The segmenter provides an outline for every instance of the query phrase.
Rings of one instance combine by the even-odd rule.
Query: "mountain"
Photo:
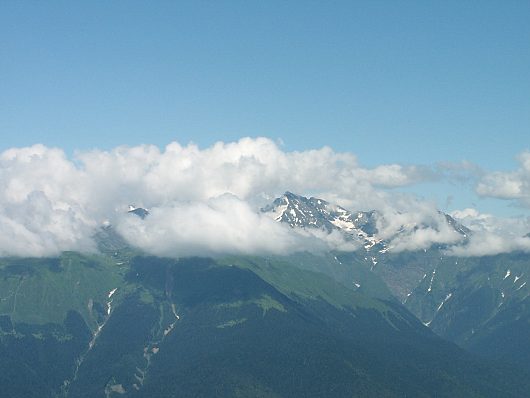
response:
[[[396,301],[377,298],[340,283],[323,273],[300,268],[296,262],[335,262],[331,257],[270,258],[258,257],[194,258],[175,260],[115,252],[94,256],[66,253],[55,259],[3,259],[0,264],[0,337],[0,379],[4,397],[169,397],[232,397],[236,396],[275,397],[399,397],[406,396],[429,397],[523,397],[530,386],[522,372],[488,364],[436,336]]]
[[[526,253],[517,253],[478,257],[458,257],[446,255],[444,245],[434,245],[426,250],[393,252],[388,242],[378,237],[377,223],[381,216],[376,212],[351,212],[320,199],[304,197],[287,193],[262,210],[269,213],[278,221],[287,223],[294,228],[323,228],[328,231],[337,230],[346,235],[356,235],[365,241],[364,250],[334,253],[337,262],[335,271],[324,268],[319,269],[341,282],[349,282],[354,279],[361,286],[373,286],[376,276],[395,299],[401,302],[426,325],[440,336],[488,359],[510,363],[530,369],[530,285],[526,283],[530,270],[530,255]],[[448,215],[442,213],[449,226],[465,239],[473,233]],[[368,224],[361,224],[358,220],[366,220]],[[426,226],[416,225],[411,228],[421,228]],[[399,233],[406,231],[404,226]],[[373,247],[370,242],[377,242]]]
[[[456,343],[465,348],[493,360],[515,363],[530,370],[530,292],[528,281],[530,260],[527,253],[514,253],[475,258],[467,258],[463,259],[449,258],[442,262],[412,291],[405,304],[412,311],[435,332],[441,336]]]
[[[366,251],[370,253],[386,253],[390,248],[391,241],[399,235],[408,234],[419,229],[431,228],[437,229],[436,225],[422,224],[416,224],[402,225],[395,237],[385,238],[379,235],[378,223],[385,220],[382,214],[374,210],[351,212],[338,205],[334,205],[322,199],[313,197],[308,198],[287,192],[273,201],[273,203],[261,209],[263,213],[270,214],[276,221],[288,224],[293,228],[316,229],[324,230],[328,232],[338,231],[351,240],[360,242]],[[472,232],[449,215],[440,212],[448,226],[459,235],[463,242]],[[442,244],[439,248],[446,248]]]
[[[356,252],[298,253],[285,256],[236,256],[172,259],[149,256],[132,247],[108,224],[95,234],[101,253],[92,255],[66,252],[57,258],[0,258],[0,383],[3,397],[16,397],[276,397],[526,397],[530,386],[528,317],[527,255],[521,254],[464,260],[445,256],[440,246],[416,252],[393,253],[388,242],[379,238],[377,227],[381,215],[376,212],[352,212],[319,199],[287,194],[262,211],[295,228],[318,228],[342,233],[349,239],[362,241],[363,247]],[[466,229],[447,217],[447,224],[467,235]],[[149,213],[131,213],[142,218]]]
[[[432,271],[439,259],[446,256],[441,253],[447,246],[438,244],[428,249],[414,252],[404,251],[396,253],[391,249],[392,240],[408,234],[422,228],[436,228],[436,226],[414,224],[401,226],[395,236],[384,239],[379,235],[378,224],[384,222],[383,216],[378,211],[359,211],[353,212],[319,198],[308,198],[288,192],[274,200],[272,204],[260,210],[269,215],[278,222],[285,223],[294,228],[313,229],[324,230],[328,232],[337,231],[348,239],[358,242],[361,249],[354,252],[336,252],[338,262],[357,269],[361,266],[368,267],[383,280],[395,297],[402,302],[416,288],[423,276]],[[459,235],[464,242],[472,232],[447,214],[440,213],[447,225]]]
[[[271,214],[274,219],[279,222],[286,223],[293,227],[317,229],[322,229],[328,232],[335,230],[342,232],[348,237],[353,240],[360,241],[366,250],[374,249],[378,249],[383,252],[387,249],[386,244],[383,240],[376,237],[377,231],[376,223],[379,216],[377,212],[373,211],[367,212],[358,212],[354,214],[337,205],[333,205],[322,199],[312,197],[308,198],[288,192],[286,192],[282,197],[275,199],[272,204],[263,208],[262,212]]]

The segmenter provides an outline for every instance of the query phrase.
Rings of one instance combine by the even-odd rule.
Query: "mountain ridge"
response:
[[[384,221],[384,216],[376,210],[352,212],[340,206],[332,204],[323,199],[312,197],[308,198],[288,191],[283,195],[277,198],[270,204],[260,209],[262,213],[269,214],[275,221],[287,224],[293,228],[314,229],[320,229],[327,232],[338,231],[350,240],[360,242],[362,247],[368,252],[374,252],[385,253],[392,249],[391,241],[401,234],[409,233],[424,228],[434,228],[429,225],[402,225],[393,236],[384,238],[379,236],[378,223]],[[456,233],[460,235],[460,243],[465,242],[472,232],[448,214],[438,211],[438,214],[442,216],[447,224]]]

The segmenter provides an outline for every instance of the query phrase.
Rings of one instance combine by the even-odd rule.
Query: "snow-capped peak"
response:
[[[335,230],[344,234],[347,238],[362,242],[364,248],[368,251],[384,253],[389,250],[389,243],[394,237],[385,239],[381,238],[377,227],[379,219],[384,222],[383,216],[376,211],[364,211],[352,212],[340,206],[332,204],[322,199],[313,197],[308,198],[288,192],[278,198],[270,205],[262,209],[263,212],[268,213],[277,221],[287,224],[294,228],[314,228],[331,232]],[[445,221],[457,232],[465,238],[469,236],[470,230],[463,226],[447,214],[439,212],[445,216]],[[406,234],[421,228],[430,228],[430,225],[403,225],[397,234]]]
[[[329,232],[337,230],[345,234],[349,239],[360,240],[366,249],[369,249],[382,241],[376,237],[377,230],[376,223],[378,215],[375,211],[353,213],[337,205],[334,205],[322,199],[312,197],[308,198],[288,192],[285,194],[278,198],[270,205],[262,209],[263,212],[268,213],[277,221],[289,224],[291,227],[324,229]]]

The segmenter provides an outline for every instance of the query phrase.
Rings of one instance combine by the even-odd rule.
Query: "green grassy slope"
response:
[[[530,274],[530,263],[526,254],[513,254],[464,259],[448,258],[437,267],[433,279],[432,272],[419,284],[406,302],[407,307],[429,325],[439,335],[488,358],[513,363],[530,368],[530,286],[526,283]]]
[[[217,260],[198,258],[176,260],[137,256],[110,251],[105,255],[91,256],[69,253],[51,260],[2,259],[0,265],[0,382],[12,396],[109,397],[127,396],[150,397],[294,397],[403,397],[524,397],[529,386],[521,375],[485,366],[455,345],[442,341],[381,289],[375,279],[372,288],[359,289],[355,284],[337,282],[348,271],[340,270],[334,275],[330,268],[341,259],[304,256],[285,258],[236,257]],[[370,287],[368,274],[363,283]],[[317,272],[321,263],[326,272]]]

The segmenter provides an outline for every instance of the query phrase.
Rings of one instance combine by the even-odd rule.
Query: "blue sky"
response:
[[[101,148],[148,143],[164,146],[171,141],[195,142],[204,148],[219,140],[232,141],[244,136],[265,136],[282,141],[284,150],[303,150],[328,145],[337,151],[353,152],[364,166],[371,167],[386,163],[417,164],[470,161],[488,171],[516,169],[515,157],[530,146],[530,2],[520,1],[405,1],[331,1],[235,1],[151,2],[129,1],[43,2],[3,1],[0,10],[0,150],[39,142],[67,150]],[[477,198],[470,188],[447,183],[428,183],[408,189],[452,207],[478,206],[481,210],[510,215],[529,212],[499,199]]]

